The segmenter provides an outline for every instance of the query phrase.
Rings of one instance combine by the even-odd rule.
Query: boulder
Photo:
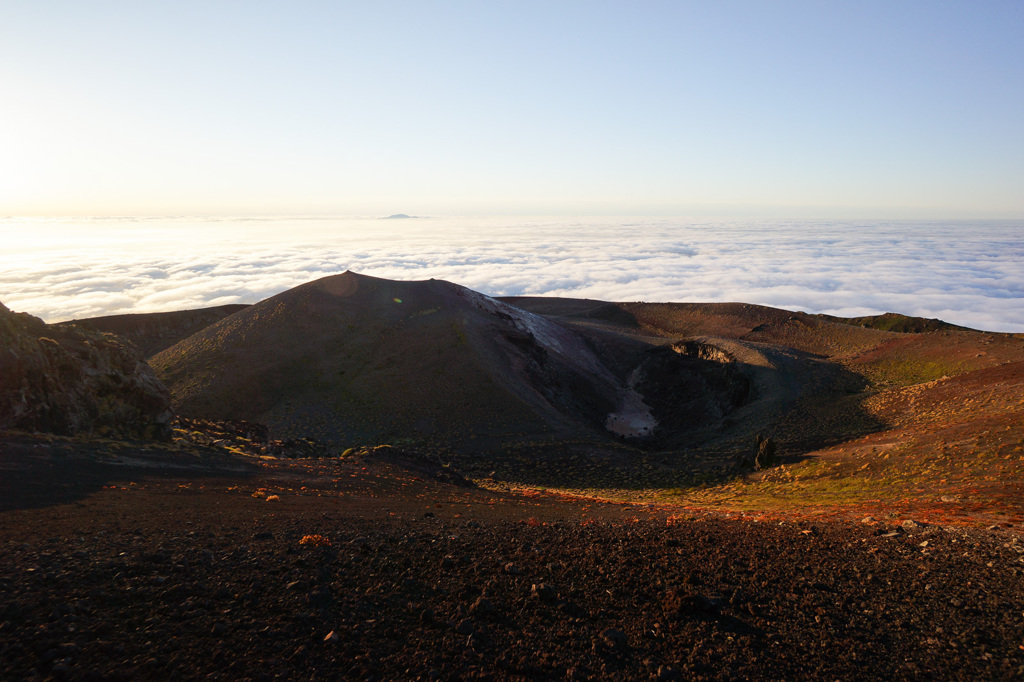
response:
[[[0,430],[14,429],[57,434],[162,439],[170,438],[170,394],[133,346],[119,337],[71,325],[49,324],[26,313],[14,313],[0,303]]]
[[[776,445],[770,437],[765,438],[758,434],[756,438],[756,444],[755,467],[760,470],[769,468],[775,466],[778,461]]]

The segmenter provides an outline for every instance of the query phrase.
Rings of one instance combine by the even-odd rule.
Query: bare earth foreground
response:
[[[0,306],[0,679],[339,679],[982,680],[1024,677],[1024,335],[988,333],[895,314],[843,320],[738,303],[628,303],[542,298],[492,299],[450,282],[390,282],[349,272],[301,285],[251,306],[97,319],[51,325]]]
[[[20,436],[0,442],[0,663],[3,679],[623,679],[1019,679],[1024,676],[1024,546],[1017,527],[939,526],[890,519],[801,521],[793,516],[740,515],[458,487],[389,464],[255,459],[213,452]]]

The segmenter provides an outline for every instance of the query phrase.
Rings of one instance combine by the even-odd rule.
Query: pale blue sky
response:
[[[1024,217],[1024,2],[1001,2],[380,2],[108,2],[35,0],[0,4],[0,215],[57,214],[442,214],[517,213],[915,217]]]

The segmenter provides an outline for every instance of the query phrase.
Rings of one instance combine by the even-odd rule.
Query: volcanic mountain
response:
[[[752,440],[753,431],[766,425],[766,410],[776,410],[799,391],[766,375],[778,373],[757,349],[730,341],[728,351],[698,340],[672,346],[671,340],[639,329],[633,316],[612,304],[589,301],[591,326],[537,314],[445,281],[398,282],[348,272],[302,285],[230,315],[151,358],[152,365],[171,390],[176,410],[185,416],[266,423],[277,438],[313,436],[342,448],[369,442],[412,443],[484,452],[514,445],[573,442],[617,450],[626,442],[659,448],[723,434]],[[747,410],[743,419],[731,414],[740,406]]]
[[[948,329],[923,333],[903,333],[843,323],[817,316],[742,303],[612,303],[592,300],[526,297],[495,299],[445,281],[390,281],[349,272],[313,281],[234,312],[152,357],[150,363],[172,393],[174,410],[185,417],[266,423],[273,439],[316,437],[338,453],[355,446],[385,443],[458,454],[460,465],[519,472],[541,465],[550,479],[622,466],[683,467],[710,470],[746,459],[758,435],[770,436],[791,456],[881,431],[893,419],[872,402],[877,391],[934,381],[1023,359],[1022,346],[1014,336]]]
[[[622,388],[622,380],[585,338],[568,328],[446,281],[396,282],[346,272],[302,285],[228,316],[153,357],[151,363],[172,391],[176,408],[181,414],[226,419],[244,419],[266,423],[280,436],[312,436],[345,446],[368,441],[408,439],[454,441],[480,437],[565,435],[601,430]]]

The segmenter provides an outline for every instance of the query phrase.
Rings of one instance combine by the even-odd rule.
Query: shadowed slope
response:
[[[244,309],[249,306],[242,304],[235,304],[199,309],[157,313],[146,313],[115,315],[74,320],[60,324],[80,326],[98,331],[116,334],[129,340],[148,358],[227,316]]]
[[[279,436],[312,435],[342,445],[382,439],[412,438],[456,445],[469,438],[589,433],[601,429],[605,415],[612,410],[619,381],[578,334],[550,321],[444,281],[396,282],[347,273],[311,282],[261,302],[207,328],[152,358],[153,366],[172,390],[176,408],[184,415],[266,422]]]

